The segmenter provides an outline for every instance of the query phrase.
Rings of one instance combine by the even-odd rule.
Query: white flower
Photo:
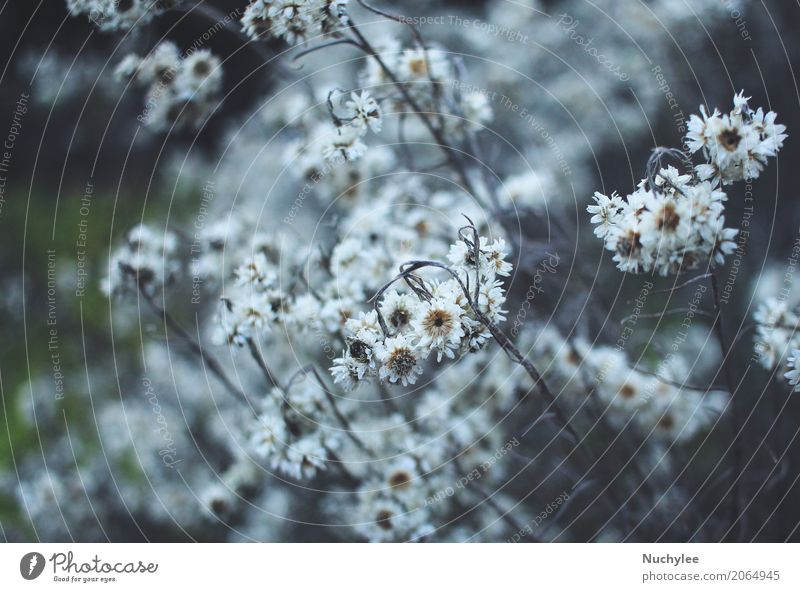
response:
[[[133,78],[137,73],[142,62],[142,58],[135,54],[129,54],[114,68],[114,77],[118,80],[124,81]]]
[[[701,116],[691,115],[686,138],[687,145],[692,152],[702,151],[708,162],[697,166],[696,170],[701,179],[715,178],[726,184],[746,179],[753,179],[759,176],[769,157],[775,157],[786,139],[785,126],[774,123],[777,115],[773,112],[766,113],[760,108],[754,113],[747,104],[748,98],[741,93],[734,96],[734,108],[729,114],[722,114],[716,110],[709,116],[701,106]]]
[[[180,66],[181,60],[180,51],[174,43],[166,41],[156,46],[141,62],[137,74],[137,80],[143,84],[160,84],[165,85],[171,82],[174,78]]]
[[[250,442],[256,454],[264,458],[268,458],[280,447],[285,444],[287,431],[286,425],[283,418],[276,408],[270,412],[259,415],[251,432]]]
[[[298,439],[287,446],[285,452],[285,458],[281,459],[278,466],[284,473],[297,479],[312,479],[319,470],[325,469],[327,455],[325,443],[319,433],[312,433]]]
[[[267,35],[271,32],[272,24],[268,14],[268,5],[262,0],[255,0],[246,7],[245,12],[241,20],[242,26],[242,30],[250,37],[255,40]]]
[[[95,25],[102,30],[107,31],[130,29],[135,26],[149,22],[154,17],[178,5],[181,0],[67,0],[67,6],[72,14],[86,14]]]
[[[506,252],[505,242],[501,237],[490,242],[487,237],[480,237],[479,262],[479,270],[481,278],[494,279],[495,275],[508,276],[512,269],[512,265],[505,260]],[[459,241],[450,247],[448,259],[455,268],[473,278],[476,267],[474,246],[469,245],[464,241]]]
[[[368,372],[371,372],[372,358],[372,352],[370,349],[369,356],[366,360],[357,358],[347,350],[342,357],[334,359],[330,371],[335,384],[341,384],[346,391],[351,391],[358,387],[368,376]],[[356,347],[356,357],[359,353],[357,347],[364,344],[360,342]]]
[[[417,348],[403,335],[387,338],[385,342],[376,346],[377,359],[382,363],[379,372],[379,376],[382,380],[387,379],[393,383],[401,382],[404,386],[415,383],[418,375],[422,374],[423,370],[421,366]]]
[[[787,359],[787,362],[789,370],[784,375],[784,376],[792,387],[794,392],[800,392],[800,363],[800,350],[794,349],[791,354]]]
[[[380,306],[380,312],[391,331],[396,332],[403,332],[410,328],[411,324],[416,318],[419,308],[419,301],[414,295],[406,293],[401,294],[394,290],[386,292]]]
[[[480,129],[480,126],[491,121],[493,117],[493,113],[491,104],[486,93],[475,91],[465,94],[462,98],[464,116],[471,128]]]
[[[358,129],[365,130],[368,126],[373,132],[377,133],[381,131],[382,123],[382,117],[380,107],[374,97],[367,91],[363,91],[359,94],[353,92],[350,99],[345,103],[346,113],[346,118],[352,120]]]
[[[719,265],[724,265],[725,257],[736,251],[737,245],[735,240],[739,233],[738,229],[724,227],[725,221],[724,216],[720,216],[715,220],[701,227],[701,234],[706,243],[711,246],[713,261]]]
[[[597,225],[594,230],[594,234],[599,238],[604,238],[608,235],[609,230],[616,222],[622,207],[622,198],[615,192],[609,197],[599,192],[595,192],[593,198],[596,204],[587,206],[587,212],[593,215],[589,221],[593,224]]]
[[[784,300],[779,300],[771,296],[759,306],[754,315],[754,319],[756,323],[770,327],[775,327],[777,326],[792,329],[800,320],[800,318],[794,311],[790,310],[788,303]]]
[[[222,72],[219,59],[206,50],[194,51],[182,60],[179,49],[172,42],[162,42],[136,65],[137,56],[127,56],[117,68],[117,77],[131,77],[139,84],[147,87],[145,105],[141,120],[149,127],[156,130],[164,129],[170,124],[199,126],[215,106],[222,87]]]
[[[120,296],[141,290],[149,295],[153,295],[167,284],[173,281],[180,267],[174,254],[176,246],[176,236],[167,230],[160,234],[146,225],[137,225],[127,233],[125,243],[115,251],[110,260],[108,276],[101,282],[101,289],[108,295]]]
[[[687,146],[693,153],[705,148],[708,144],[708,134],[707,129],[709,117],[704,106],[700,106],[700,116],[692,114],[688,124],[688,132],[686,136]],[[716,109],[711,117],[718,117],[719,113]]]
[[[276,284],[277,277],[272,265],[268,261],[266,257],[263,253],[256,253],[249,262],[239,267],[235,270],[236,286],[251,286],[256,290],[262,291],[272,287]]]
[[[376,310],[371,310],[368,312],[359,312],[358,317],[348,319],[345,324],[345,332],[350,340],[357,339],[372,347],[382,338],[382,330],[378,320],[378,316]]]
[[[357,160],[363,156],[367,149],[366,145],[361,141],[361,134],[359,129],[355,127],[346,125],[338,127],[327,136],[324,141],[322,147],[322,153],[325,159],[334,163],[342,163]]]
[[[196,101],[207,100],[211,99],[220,92],[222,84],[222,70],[220,66],[220,60],[208,50],[199,50],[192,53],[182,61],[174,83],[177,94],[187,96]]]
[[[273,35],[282,38],[291,45],[303,42],[321,32],[321,23],[318,12],[319,8],[318,2],[314,0],[270,0],[264,3],[269,4],[267,15],[271,24],[271,31]]]
[[[496,281],[482,283],[479,290],[478,306],[481,311],[488,316],[491,323],[497,323],[506,319],[505,314],[507,311],[501,309],[506,300],[501,280],[494,280]]]
[[[425,51],[421,48],[405,49],[398,60],[398,68],[401,81],[419,81],[430,80],[439,81],[449,79],[451,75],[450,66],[446,55],[442,50],[429,48]],[[415,85],[411,85],[413,91]]]
[[[443,355],[453,359],[454,353],[459,347],[461,340],[465,333],[461,320],[464,313],[463,309],[450,299],[436,298],[428,302],[424,302],[420,304],[418,316],[413,320],[412,325],[420,349],[431,351],[437,351],[437,361],[441,361]]]

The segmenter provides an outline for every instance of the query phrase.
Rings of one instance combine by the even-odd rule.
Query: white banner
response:
[[[104,589],[118,591],[166,590],[198,584],[204,590],[250,584],[265,590],[298,590],[408,592],[412,590],[532,590],[568,585],[570,590],[584,585],[586,590],[718,590],[767,591],[800,590],[799,545],[783,544],[735,544],[657,545],[637,544],[467,545],[265,544],[261,545],[205,544],[7,544],[0,546],[0,591]]]

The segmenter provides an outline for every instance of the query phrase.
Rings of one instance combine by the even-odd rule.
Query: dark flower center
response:
[[[741,135],[736,130],[728,129],[719,134],[718,140],[726,150],[732,152],[737,149],[742,139]]]

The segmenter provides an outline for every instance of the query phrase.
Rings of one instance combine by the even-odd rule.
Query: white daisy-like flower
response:
[[[359,312],[357,317],[348,319],[345,324],[345,333],[349,335],[351,339],[358,339],[364,342],[370,346],[374,346],[378,341],[382,339],[382,330],[378,318],[377,312],[374,309],[367,312]]]
[[[235,271],[235,284],[238,286],[251,286],[256,290],[262,291],[274,286],[277,279],[277,276],[272,266],[264,254],[259,252],[254,255],[250,261],[238,267]]]
[[[482,283],[479,289],[478,306],[481,311],[488,316],[492,323],[495,323],[506,320],[506,315],[507,311],[502,309],[502,307],[506,300],[505,293],[503,289],[501,280],[494,280],[496,281]]]
[[[367,91],[363,91],[359,94],[355,92],[351,93],[350,99],[345,104],[346,114],[346,118],[352,121],[359,129],[364,130],[368,127],[375,133],[380,132],[382,127],[382,116],[380,106],[374,97]]]
[[[797,314],[791,310],[786,300],[780,300],[774,297],[770,297],[760,304],[754,315],[754,319],[758,324],[770,327],[779,326],[785,328],[790,329],[796,326],[800,320]]]
[[[610,197],[596,191],[592,197],[595,201],[595,205],[591,205],[587,206],[587,212],[593,215],[589,221],[595,225],[594,234],[599,238],[604,238],[608,235],[609,230],[616,222],[623,204],[621,197],[614,191]]]
[[[655,264],[659,269],[661,275],[667,275],[671,268],[666,264],[674,253],[683,251],[686,246],[692,232],[692,223],[690,207],[687,200],[674,197],[671,195],[651,192],[645,201],[645,209],[641,212],[640,232],[641,236],[640,240],[643,247],[652,251],[656,260]]]
[[[142,58],[135,54],[127,54],[114,69],[114,78],[120,81],[128,80],[134,77],[137,73],[142,62]]]
[[[379,371],[379,377],[383,380],[387,379],[393,383],[401,382],[403,386],[416,383],[417,375],[421,375],[423,371],[418,349],[403,333],[387,339],[383,343],[376,346],[377,357],[381,364]]]
[[[450,78],[451,70],[446,54],[441,49],[431,48],[425,50],[421,48],[405,49],[398,60],[398,68],[401,81],[445,80]]]
[[[686,136],[687,146],[692,153],[697,152],[705,148],[709,145],[709,140],[707,127],[709,119],[719,117],[720,113],[715,109],[711,117],[706,113],[705,106],[700,105],[700,115],[691,114],[688,126],[688,132]]]
[[[508,276],[512,269],[512,265],[505,260],[506,254],[505,241],[501,238],[490,241],[485,237],[480,237],[479,262],[479,270],[481,278],[494,279],[495,275]],[[474,247],[463,241],[459,241],[451,246],[447,258],[456,270],[469,274],[469,277],[474,277],[476,267]]]
[[[319,13],[319,6],[316,0],[269,0],[269,6],[267,14],[271,24],[271,31],[274,36],[282,38],[291,45],[303,42],[321,32],[321,21]]]
[[[271,33],[272,23],[268,13],[269,9],[268,5],[262,0],[253,0],[246,8],[241,20],[242,26],[242,30],[252,39],[257,40]]]
[[[491,121],[493,117],[493,111],[487,94],[482,92],[474,91],[466,94],[462,97],[462,104],[465,118],[472,128],[480,129],[481,125],[485,124]]]
[[[800,392],[800,349],[793,349],[791,354],[787,359],[787,365],[789,369],[784,375],[784,376],[792,387],[794,392]]]
[[[368,378],[372,361],[372,354],[371,349],[369,356],[366,360],[355,357],[359,355],[358,344],[355,350],[355,356],[349,351],[345,351],[342,357],[334,359],[330,371],[335,384],[339,384],[347,391],[351,391],[355,389]]]
[[[180,266],[175,254],[177,240],[174,234],[168,231],[157,232],[148,226],[140,224],[131,229],[127,234],[125,242],[113,254],[109,263],[109,274],[101,283],[101,289],[109,296],[119,296],[134,293],[140,290],[152,295],[175,279]]]
[[[285,473],[297,479],[312,479],[318,471],[326,469],[326,461],[327,457],[326,444],[319,433],[312,433],[298,439],[287,446],[285,450],[285,458],[280,460],[278,466]]]
[[[263,458],[268,458],[281,446],[286,442],[287,427],[283,418],[276,409],[268,413],[263,413],[256,418],[255,424],[251,432],[250,443],[253,448],[254,452]]]
[[[443,355],[454,359],[454,352],[459,348],[461,340],[465,333],[461,321],[464,311],[461,307],[450,299],[436,298],[428,302],[420,303],[419,313],[412,323],[414,334],[418,339],[418,346],[424,350],[437,352],[437,361],[441,361]]]
[[[165,41],[156,46],[142,61],[137,72],[137,79],[144,84],[165,84],[171,81],[175,76],[180,66],[181,58],[179,49],[173,42]]]
[[[322,153],[325,159],[334,163],[342,163],[357,160],[365,154],[367,149],[366,145],[361,140],[361,134],[359,129],[353,126],[346,125],[337,128],[326,137],[322,145]]]
[[[725,216],[721,216],[705,225],[701,229],[701,234],[706,242],[711,246],[711,252],[713,261],[719,265],[723,265],[726,257],[736,251],[737,247],[736,238],[740,230],[732,228],[725,228]]]
[[[677,168],[669,166],[660,170],[655,177],[655,184],[663,191],[670,194],[678,193],[683,195],[689,189],[692,178],[691,175],[681,175]]]
[[[403,332],[409,329],[416,316],[420,306],[419,301],[414,295],[407,293],[399,293],[395,290],[391,290],[385,294],[380,305],[380,312],[385,321],[392,332]]]
[[[709,116],[701,106],[701,116],[691,115],[686,140],[690,152],[702,151],[708,162],[697,166],[696,171],[701,179],[718,179],[724,184],[729,184],[740,180],[757,178],[763,170],[768,158],[776,156],[786,138],[784,125],[775,124],[776,114],[772,112],[765,113],[761,108],[753,112],[747,104],[749,98],[740,93],[734,97],[734,108],[729,114],[722,114],[716,110]]]
[[[177,75],[175,79],[175,89],[178,94],[190,96],[194,100],[202,100],[214,96],[221,90],[222,82],[222,71],[219,58],[215,56],[208,50],[199,50],[193,52],[182,61]]]

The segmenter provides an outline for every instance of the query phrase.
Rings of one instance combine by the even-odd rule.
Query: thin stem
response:
[[[309,365],[299,371],[304,375],[311,374],[316,380],[323,391],[327,400],[330,405],[337,420],[339,422],[349,438],[363,451],[374,456],[374,454],[364,442],[357,436],[348,419],[340,410],[333,395],[327,387],[324,381],[315,366]]]
[[[664,377],[655,372],[637,367],[633,367],[632,370],[639,373],[651,376],[663,383],[683,389],[706,393],[712,391],[722,390],[727,387],[722,387],[714,385],[703,387],[698,385],[694,385],[671,380]]]
[[[725,335],[720,304],[719,289],[715,273],[711,271],[710,279],[716,316],[714,326],[722,357],[722,367],[726,382],[731,398],[731,421],[734,474],[734,482],[732,486],[732,498],[731,503],[732,521],[738,524],[739,508],[740,479],[742,474],[742,464],[743,454],[741,444],[741,440],[738,436],[741,429],[741,420],[739,410],[738,399],[735,392],[733,380],[728,358],[730,352]]]
[[[477,193],[460,159],[456,157],[454,148],[446,139],[439,128],[433,125],[428,115],[411,95],[406,87],[397,77],[393,71],[389,68],[376,50],[363,35],[353,22],[349,21],[349,27],[361,45],[360,49],[376,60],[381,69],[389,78],[402,94],[404,99],[411,107],[434,138],[455,171],[460,181],[471,195],[482,205],[482,199]]]
[[[700,281],[704,279],[712,277],[713,273],[706,273],[694,277],[688,280],[681,284],[665,289],[652,292],[651,294],[673,293],[676,290],[681,289],[690,285],[695,282]],[[626,301],[629,303],[632,301]]]
[[[686,307],[676,308],[662,311],[655,313],[640,314],[638,315],[634,314],[624,317],[620,322],[621,325],[625,325],[629,320],[636,318],[640,319],[651,318],[656,318],[660,319],[666,316],[671,315],[692,312],[697,315],[706,316],[710,318],[715,318],[711,314],[705,311],[696,310]]]
[[[202,17],[216,25],[221,25],[229,32],[243,41],[244,45],[265,61],[269,61],[274,59],[275,55],[269,51],[266,46],[252,39],[237,25],[238,19],[235,20],[231,19],[231,13],[240,16],[241,10],[237,9],[227,14],[215,7],[204,2],[201,2],[192,6],[188,6],[184,7],[178,6],[174,10],[190,14],[195,14]]]
[[[158,305],[149,294],[140,288],[140,292],[144,299],[157,315],[161,317],[164,323],[184,340],[191,350],[194,353],[200,358],[204,366],[209,368],[214,375],[219,379],[230,393],[243,400],[251,409],[256,409],[245,392],[236,387],[229,377],[225,373],[221,365],[216,359],[205,352],[200,344],[165,310]]]
[[[515,533],[521,533],[524,529],[513,517],[510,513],[504,511],[497,503],[494,499],[495,494],[490,492],[477,481],[471,481],[482,497],[484,502],[498,514],[500,518],[504,521],[513,529]],[[462,475],[466,473],[457,457],[453,457],[453,462],[455,467]]]
[[[260,348],[252,338],[247,338],[248,346],[252,356],[255,360],[271,387],[276,388],[284,392],[285,390],[276,377],[275,373],[270,369],[265,360]]]

